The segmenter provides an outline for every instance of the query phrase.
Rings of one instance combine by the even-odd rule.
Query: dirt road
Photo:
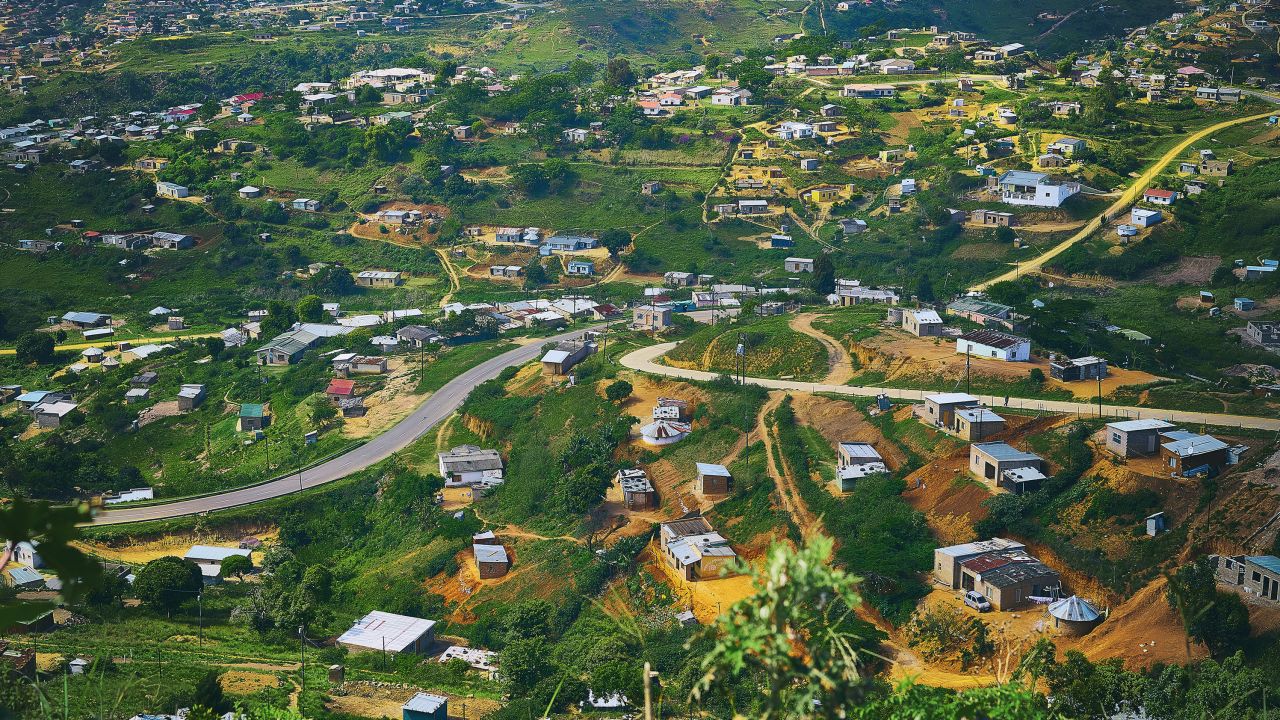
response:
[[[974,285],[970,289],[974,291],[981,291],[998,282],[1016,280],[1021,274],[1038,271],[1047,263],[1096,231],[1107,221],[1122,212],[1138,198],[1159,174],[1193,144],[1217,132],[1243,123],[1263,120],[1275,113],[1269,112],[1220,122],[1189,135],[1163,155],[1137,178],[1117,199],[1100,214],[1092,219],[1075,234],[1037,257],[984,282]]]
[[[794,330],[817,340],[823,345],[827,352],[829,372],[827,376],[821,381],[825,384],[832,384],[841,385],[846,383],[855,375],[850,355],[846,349],[833,338],[820,330],[814,328],[812,322],[820,316],[814,313],[801,313],[793,316],[789,323],[790,327]]]

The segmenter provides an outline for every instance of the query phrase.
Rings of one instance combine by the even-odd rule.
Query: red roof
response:
[[[233,97],[232,100],[237,103],[250,102],[255,102],[262,99],[264,97],[264,93],[252,93],[240,94]]]
[[[1169,190],[1152,188],[1145,191],[1144,195],[1150,197],[1155,197],[1164,199],[1168,199],[1174,197],[1174,192]]]
[[[193,114],[196,112],[195,109],[175,109],[168,110],[168,115],[175,116],[188,116]]]
[[[354,380],[344,379],[332,379],[329,384],[325,394],[336,395],[345,395],[349,396],[354,394],[355,384]]]

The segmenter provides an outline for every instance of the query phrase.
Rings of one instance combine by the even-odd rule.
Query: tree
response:
[[[923,302],[928,302],[935,299],[934,291],[931,278],[928,274],[923,273],[918,277],[916,294],[919,300]]]
[[[632,243],[632,236],[630,232],[619,228],[612,228],[602,232],[599,238],[600,244],[608,250],[611,256],[616,257]]]
[[[864,697],[868,685],[860,675],[864,640],[852,631],[854,609],[862,601],[856,591],[859,580],[828,564],[835,544],[830,538],[814,534],[799,551],[778,543],[771,547],[763,567],[756,569],[741,564],[736,570],[752,575],[755,594],[734,604],[706,634],[715,642],[702,661],[703,675],[694,684],[690,699],[697,703],[717,693],[728,693],[741,682],[762,685],[761,707],[752,716],[769,720],[790,717],[840,718]]]
[[[210,670],[200,678],[192,694],[191,701],[192,707],[200,706],[219,715],[232,710],[231,705],[224,696],[219,680],[219,675],[216,671]]]
[[[262,321],[260,327],[263,337],[273,337],[289,330],[297,320],[297,315],[294,307],[286,302],[273,300],[268,305],[268,316]]]
[[[53,360],[55,346],[54,339],[50,334],[29,332],[18,337],[15,351],[17,359],[23,363],[47,364]]]
[[[225,341],[219,337],[210,337],[202,339],[206,351],[212,359],[217,360],[225,349]]]
[[[242,555],[231,555],[222,561],[219,576],[223,579],[233,577],[242,580],[244,575],[252,571],[253,568],[251,560],[247,557]]]
[[[1032,368],[1029,372],[1029,381],[1033,384],[1039,386],[1043,386],[1046,381],[1043,371],[1039,368]]]
[[[323,320],[324,312],[323,303],[320,297],[316,295],[307,295],[300,299],[296,306],[296,314],[301,321],[308,322],[319,322]]]
[[[624,380],[617,380],[606,387],[605,395],[607,399],[614,403],[619,402],[625,399],[631,395],[633,391],[633,386],[628,382]]]
[[[635,84],[636,78],[628,60],[624,58],[613,58],[608,61],[605,70],[604,82],[609,85],[616,88],[626,89]]]
[[[835,268],[829,254],[823,253],[815,260],[813,272],[810,279],[810,287],[814,292],[824,296],[833,293],[835,289]]]
[[[1215,656],[1223,656],[1239,648],[1248,637],[1250,630],[1248,612],[1237,594],[1217,590],[1215,569],[1208,557],[1202,557],[1192,563],[1182,567],[1168,577],[1166,601],[1178,613],[1189,638],[1204,643]]]
[[[332,403],[322,398],[313,404],[310,415],[312,423],[316,425],[322,425],[337,416],[337,410]]]
[[[192,596],[201,590],[203,583],[201,571],[194,563],[175,556],[164,556],[151,561],[138,571],[133,585],[134,593],[140,600],[158,610],[163,610],[169,614]]]

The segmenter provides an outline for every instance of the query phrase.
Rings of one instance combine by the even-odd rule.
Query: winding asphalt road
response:
[[[94,517],[92,525],[108,525],[160,520],[207,513],[272,499],[330,483],[371,466],[408,446],[454,412],[476,385],[497,376],[505,367],[524,364],[538,357],[545,343],[567,340],[583,334],[580,329],[523,345],[468,369],[431,395],[406,418],[385,432],[351,451],[305,471],[258,485],[206,496],[152,505],[106,510]]]
[[[1236,427],[1280,432],[1280,418],[1183,411],[1145,407],[1105,405],[1101,409],[1101,416],[1127,419],[1154,418],[1187,425],[1204,424],[1227,427]],[[751,377],[745,377],[745,383],[770,389],[811,393],[821,392],[851,396],[874,397],[883,394],[895,400],[922,401],[925,396],[937,392],[925,390],[825,384]],[[716,379],[719,373],[679,368],[658,364],[656,360],[675,347],[677,343],[664,343],[634,350],[618,359],[622,366],[636,371],[674,378],[707,381]],[[993,408],[1008,407],[1092,417],[1099,416],[1099,407],[1093,403],[976,395],[981,402]]]

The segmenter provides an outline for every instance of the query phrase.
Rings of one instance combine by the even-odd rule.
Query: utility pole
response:
[[[1098,374],[1097,378],[1098,408],[1098,416],[1102,418],[1102,391],[1101,382],[1102,376]]]
[[[298,631],[300,640],[301,668],[300,674],[301,678],[301,689],[298,700],[300,708],[305,694],[306,677],[305,656],[305,643],[304,626],[299,626]]]
[[[203,595],[202,591],[197,593],[198,597],[198,607],[199,629],[199,647],[203,647],[203,620],[202,601]]]
[[[264,430],[263,434],[266,462],[266,469],[268,476],[271,471],[271,466],[269,452],[269,437]]]
[[[971,355],[970,348],[966,348],[966,362],[965,371],[966,393],[970,393],[970,363]]]

